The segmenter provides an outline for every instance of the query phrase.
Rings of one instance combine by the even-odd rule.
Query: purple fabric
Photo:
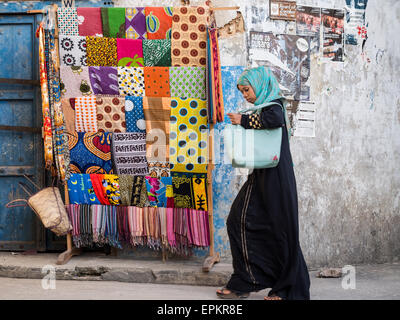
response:
[[[89,76],[92,88],[94,94],[102,94],[119,95],[118,76],[118,71],[117,67],[97,66],[89,66]]]
[[[126,28],[126,38],[135,39],[147,39],[146,19],[144,9],[144,7],[137,7],[135,8],[127,8],[126,11],[125,30]],[[134,14],[135,9],[137,10],[136,14]]]

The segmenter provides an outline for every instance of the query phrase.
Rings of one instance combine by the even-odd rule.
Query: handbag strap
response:
[[[5,205],[6,208],[19,207],[26,206],[28,203],[26,199],[16,199],[11,201],[6,204]],[[25,204],[14,204],[12,203],[16,203],[18,202],[25,202]]]

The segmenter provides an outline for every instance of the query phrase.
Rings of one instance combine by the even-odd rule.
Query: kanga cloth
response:
[[[173,7],[145,7],[146,22],[147,34],[147,39],[171,39],[171,31],[172,23]]]
[[[88,96],[86,97],[79,97],[75,98],[75,128],[77,132],[97,132],[98,130],[97,122],[96,117],[97,119],[97,115],[96,96]]]
[[[118,174],[119,180],[120,189],[121,205],[124,206],[131,206],[133,188],[133,184],[134,176],[130,175],[120,174]],[[114,138],[115,133],[112,137]]]
[[[153,178],[149,176],[146,176],[146,185],[148,198],[151,206],[156,207],[160,207],[167,208],[167,186],[172,186],[172,179],[171,177]]]
[[[108,199],[111,205],[120,205],[121,203],[119,184],[119,179],[117,175],[111,174],[104,174],[103,181],[102,181],[104,192]]]
[[[146,198],[148,203],[148,201],[146,191],[145,181],[145,177],[143,176],[133,176],[132,196],[130,205],[133,206],[141,207],[145,206],[146,202],[145,200]],[[143,188],[144,185],[144,190]]]
[[[111,38],[125,38],[125,8],[101,8],[101,12],[103,29],[103,36]]]
[[[111,145],[112,133],[105,133],[99,132],[95,133],[73,132],[68,134],[70,154],[71,159],[70,162],[70,169],[71,173],[113,173],[111,158]]]
[[[133,8],[126,8],[126,17],[125,21],[126,39],[142,39],[142,40],[147,38],[146,23],[145,12],[144,7],[137,7]]]
[[[118,67],[118,75],[119,95],[127,95],[132,96],[141,97],[145,95],[144,74],[144,69],[141,67]]]
[[[144,67],[145,87],[147,97],[171,97],[170,91],[169,76],[169,67]]]
[[[189,98],[206,99],[206,78],[205,67],[170,67],[170,89],[172,97]]]
[[[112,67],[91,66],[89,69],[89,76],[92,89],[94,94],[119,95],[118,78],[118,72],[117,67]]]
[[[165,161],[150,161],[148,162],[149,170],[149,176],[153,177],[154,178],[169,177],[170,175],[170,163]]]
[[[90,176],[89,174],[72,174],[68,180],[68,184],[69,200],[71,204],[101,204],[94,191]]]
[[[171,52],[172,66],[206,66],[206,58],[207,38],[206,27],[208,23],[208,10],[204,7],[175,7],[173,11],[173,18],[171,44]]]
[[[87,36],[86,40],[87,46],[87,66],[117,66],[117,43],[115,38],[98,37]]]
[[[175,98],[171,98],[170,136],[169,148],[171,167],[171,171],[190,172],[207,172],[208,147],[207,149],[208,141],[207,116],[206,101],[204,100],[190,98],[186,99]]]
[[[152,40],[143,40],[142,44],[143,48],[144,66],[156,66],[167,67],[171,66],[171,39],[154,39]]]
[[[207,176],[206,174],[198,173],[171,172],[172,181],[174,196],[174,204],[176,208],[190,208],[200,210],[207,210],[207,205],[206,180]],[[194,183],[196,184],[194,187]]]
[[[142,40],[136,39],[117,39],[117,54],[118,66],[142,67],[144,66],[142,44]]]
[[[136,133],[114,133],[112,141],[113,159],[117,175],[148,175],[148,168],[146,156],[146,133]]]
[[[73,36],[59,35],[59,47],[60,61],[61,65],[70,66],[87,66],[86,38],[81,36]]]
[[[75,99],[73,98],[64,98],[60,100],[62,105],[62,110],[64,117],[65,130],[68,132],[72,132],[76,131],[75,126]],[[73,105],[73,107],[71,103],[71,99],[74,100]]]
[[[90,176],[94,191],[101,204],[106,205],[110,205],[110,203],[104,191],[103,187],[103,183],[104,174],[90,174]]]
[[[59,8],[57,11],[58,26],[59,30],[59,34],[67,35],[72,36],[77,36],[79,35],[78,24],[78,17],[76,8]]]
[[[89,96],[93,94],[93,92],[90,81],[88,67],[82,66],[74,67],[76,66],[64,66],[60,65],[60,86],[61,94],[62,98],[72,98],[84,96]]]
[[[126,131],[129,132],[146,132],[146,125],[144,117],[143,106],[143,98],[141,97],[129,96],[125,96],[125,105]]]
[[[125,98],[120,96],[96,96],[97,112],[97,123],[98,131],[103,132],[126,132],[125,109]]]
[[[146,139],[146,150],[147,160],[152,162],[159,161],[164,162],[169,160],[169,133],[170,127],[169,123],[170,117],[170,111],[171,99],[166,97],[162,98],[154,97],[143,97],[143,109],[145,117],[147,138]]]
[[[96,36],[100,37],[103,36],[102,25],[101,12],[101,8],[81,7],[76,8],[77,12],[78,20],[78,28],[80,36]]]

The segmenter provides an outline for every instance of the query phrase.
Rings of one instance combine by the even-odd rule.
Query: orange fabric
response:
[[[95,96],[87,96],[85,97],[77,97],[75,100],[75,127],[77,132],[98,132],[97,125],[97,109],[96,100]]]
[[[145,92],[147,97],[170,97],[169,69],[168,67],[144,67],[145,87]]]
[[[146,23],[147,39],[171,39],[172,15],[172,7],[145,7]]]

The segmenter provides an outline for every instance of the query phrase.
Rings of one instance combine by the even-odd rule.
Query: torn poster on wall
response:
[[[303,100],[308,101],[310,97],[310,88],[309,84],[310,68],[310,37],[305,37],[285,34],[277,35],[270,33],[251,31],[249,45],[249,58],[251,66],[254,67],[265,65],[269,67],[276,77],[279,83],[282,93],[286,98],[294,100]]]
[[[299,101],[293,100],[287,100],[286,110],[290,126],[290,128],[292,128],[291,132],[293,136],[293,134],[295,125],[295,117],[298,109]]]
[[[366,39],[365,17],[365,13],[367,5],[368,0],[346,0],[345,11],[346,9],[345,40],[346,44],[354,45],[358,45],[358,39]]]
[[[315,137],[315,102],[307,102],[301,101],[298,105],[296,115],[295,113],[293,128],[293,135],[297,137]]]
[[[343,37],[344,29],[344,10],[328,9],[321,9],[321,15],[323,30],[323,60],[334,61],[342,62],[344,53]]]
[[[296,19],[296,1],[286,1],[274,0],[270,0],[270,19],[284,20],[295,21]]]
[[[311,38],[310,48],[310,52],[314,54],[318,54],[320,45],[320,35],[321,13],[321,9],[317,7],[297,6],[296,19],[296,34],[302,36],[310,36]]]

